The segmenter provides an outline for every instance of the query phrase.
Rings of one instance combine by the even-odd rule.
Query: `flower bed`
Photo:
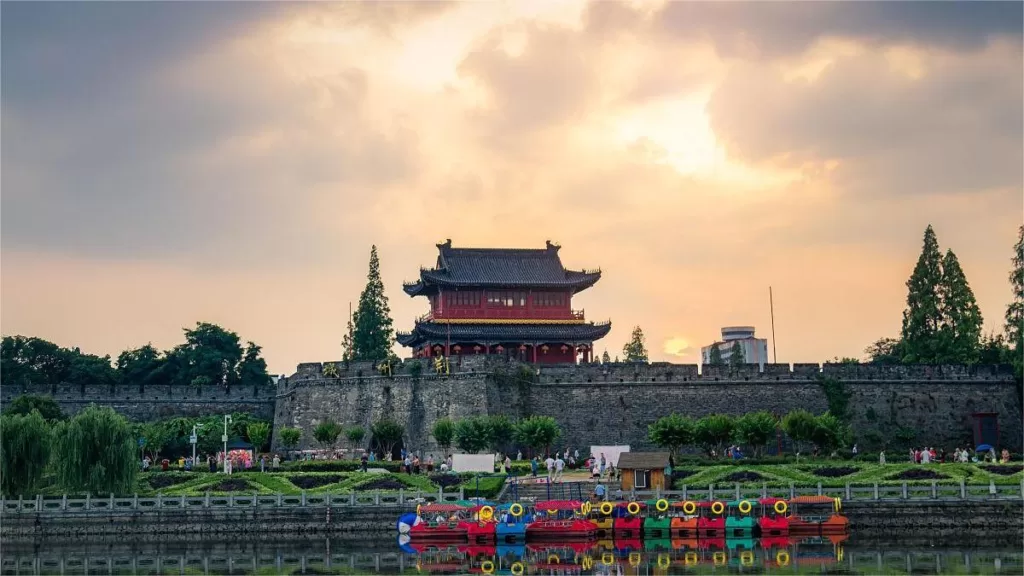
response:
[[[1002,476],[1010,476],[1024,471],[1024,465],[989,465],[985,466],[980,466],[980,468],[990,473]]]
[[[378,490],[385,491],[396,491],[408,488],[405,484],[397,480],[390,478],[384,477],[368,481],[353,487],[353,490],[358,491],[374,491]]]
[[[847,476],[858,473],[861,469],[853,467],[824,467],[820,468],[812,469],[808,471],[817,476],[828,478],[837,478]]]
[[[304,490],[308,490],[339,482],[345,477],[337,474],[323,474],[321,475],[291,475],[286,478],[297,487]]]
[[[150,487],[155,490],[159,490],[185,483],[195,479],[182,475],[159,474],[157,475],[150,476],[145,479]]]
[[[915,469],[909,469],[893,475],[889,476],[888,479],[893,480],[935,480],[948,479],[949,476],[930,469],[920,468]]]
[[[245,480],[235,478],[231,479],[222,480],[208,487],[208,490],[212,492],[250,492],[254,491],[253,487]]]

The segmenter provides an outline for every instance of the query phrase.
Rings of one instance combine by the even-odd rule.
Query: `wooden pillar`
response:
[[[533,343],[532,344],[532,349],[533,363],[536,364],[538,363],[537,347],[538,347],[536,342],[535,342]]]

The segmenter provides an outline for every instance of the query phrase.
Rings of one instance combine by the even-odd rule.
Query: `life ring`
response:
[[[699,560],[696,552],[691,551],[685,553],[684,558],[684,564],[688,566],[692,566],[697,564]]]
[[[582,559],[581,565],[584,570],[590,570],[593,566],[593,559],[589,555],[585,555]]]
[[[482,520],[486,521],[490,520],[493,516],[494,511],[492,507],[486,505],[481,508],[479,512],[479,516]]]
[[[489,560],[486,560],[481,563],[481,570],[483,573],[490,574],[494,572],[494,566],[493,562]]]
[[[712,514],[719,515],[723,513],[725,509],[725,505],[720,501],[716,501],[712,503],[711,508]]]
[[[691,501],[687,501],[683,503],[682,509],[684,513],[688,515],[692,515],[697,511],[697,506],[695,502]]]
[[[547,563],[552,564],[560,564],[560,557],[554,554],[550,554],[547,559]]]
[[[558,510],[554,509],[548,509],[547,512],[549,515],[553,515],[557,514]]]
[[[637,515],[640,511],[640,505],[636,502],[630,502],[627,506],[627,512],[632,515]]]
[[[605,515],[609,515],[613,512],[614,507],[611,502],[604,501],[606,502],[601,503],[600,508],[600,512]]]
[[[641,561],[641,556],[639,552],[630,552],[628,559],[630,566],[635,567],[639,566]]]
[[[788,566],[790,561],[790,557],[788,552],[783,550],[777,553],[776,558],[776,563],[780,566]]]
[[[838,512],[841,510],[841,501],[839,497],[834,498],[834,503],[835,511]]]
[[[720,566],[726,564],[726,556],[724,552],[720,551],[716,551],[713,555],[713,562],[716,566]]]
[[[836,557],[838,562],[842,562],[844,557],[844,550],[842,546],[841,545],[837,545],[836,553]]]
[[[778,500],[774,505],[774,510],[776,513],[781,515],[786,513],[788,510],[788,505],[786,501],[782,500]]]
[[[743,566],[752,566],[754,561],[754,553],[748,550],[742,552],[740,556],[740,561]]]
[[[738,511],[744,514],[748,514],[751,511],[752,507],[751,503],[747,500],[742,500],[738,505]]]
[[[512,516],[517,518],[521,516],[524,512],[524,508],[520,503],[515,503],[510,506],[509,511]]]
[[[606,566],[611,566],[614,562],[614,557],[612,553],[608,552],[602,554],[601,563]]]
[[[512,564],[510,568],[511,574],[515,576],[519,576],[523,574],[525,569],[523,564],[517,561]]]
[[[669,506],[669,502],[664,498],[658,500],[655,505],[656,510],[660,512],[664,512],[668,510]]]
[[[586,516],[589,515],[592,510],[592,504],[589,502],[584,502],[581,506],[581,510],[582,515]]]
[[[657,556],[657,564],[659,568],[664,569],[670,568],[671,561],[668,555],[662,553]]]

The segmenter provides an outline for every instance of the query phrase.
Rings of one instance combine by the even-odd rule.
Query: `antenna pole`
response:
[[[773,359],[773,363],[777,363],[776,337],[775,336],[774,314],[773,299],[773,295],[772,288],[770,285],[769,290],[770,303],[771,325],[772,337]]]

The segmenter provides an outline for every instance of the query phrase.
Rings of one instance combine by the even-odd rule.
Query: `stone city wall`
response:
[[[276,390],[272,384],[258,388],[234,386],[227,390],[222,386],[209,386],[198,388],[191,386],[165,385],[155,385],[142,388],[133,386],[80,386],[59,385],[51,387],[25,389],[19,386],[0,386],[0,400],[5,405],[23,393],[51,395],[66,414],[74,414],[91,404],[108,406],[134,420],[143,421],[179,416],[198,416],[239,412],[251,413],[261,418],[270,419],[273,415]]]
[[[628,444],[635,449],[649,449],[647,425],[672,412],[697,417],[712,413],[739,414],[764,409],[780,415],[801,407],[820,414],[830,407],[821,379],[828,378],[841,383],[848,400],[849,419],[858,435],[873,433],[888,440],[899,430],[905,442],[951,448],[971,443],[973,412],[998,412],[1001,444],[1020,452],[1022,439],[1021,404],[1010,368],[999,366],[891,366],[812,364],[749,366],[740,369],[660,363],[645,365],[626,364],[537,366],[470,357],[453,363],[451,375],[438,378],[430,362],[411,360],[397,368],[393,377],[380,376],[371,364],[335,365],[339,377],[324,377],[324,364],[300,364],[296,374],[279,382],[274,426],[299,427],[305,431],[301,446],[313,446],[311,431],[321,421],[331,419],[345,426],[361,426],[368,430],[374,421],[388,417],[406,425],[408,448],[429,452],[438,450],[429,432],[437,419],[499,414],[517,418],[536,414],[555,417],[564,432],[559,444],[581,447],[596,444]]]

